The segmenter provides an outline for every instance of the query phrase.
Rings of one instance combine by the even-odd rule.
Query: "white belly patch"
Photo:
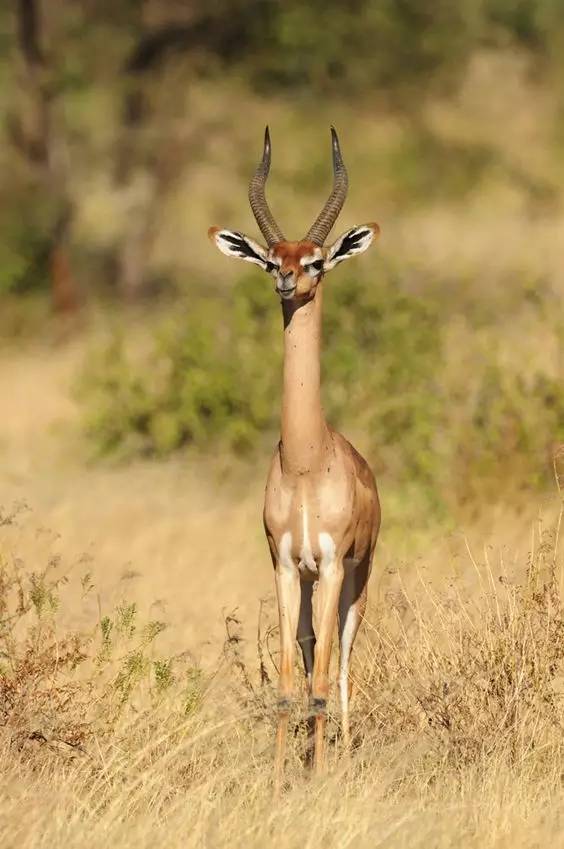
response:
[[[298,557],[293,555],[293,541],[291,532],[287,531],[282,534],[279,545],[279,565],[285,568],[295,568],[297,559],[297,565],[300,572],[304,577],[315,578],[319,577],[319,570],[330,568],[335,562],[336,547],[333,538],[329,533],[319,532],[315,554],[312,547],[309,526],[309,519],[307,507],[304,503],[302,517],[302,542]]]
[[[299,566],[300,570],[308,570],[306,571],[317,573],[317,565],[312,550],[309,532],[309,520],[307,506],[304,502],[303,507],[302,518],[303,522],[302,531],[302,545],[300,553],[300,559]]]
[[[292,537],[291,532],[287,531],[282,534],[279,545],[279,564],[285,568],[290,568],[293,566],[292,551]]]

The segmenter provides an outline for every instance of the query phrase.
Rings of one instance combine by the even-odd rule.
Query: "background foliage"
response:
[[[0,6],[0,460],[0,845],[23,847],[251,847],[358,846],[460,847],[529,849],[561,843],[564,800],[562,780],[563,702],[564,266],[562,252],[564,225],[564,7],[559,0],[356,0],[301,3],[296,0],[17,0]],[[329,775],[309,781],[305,688],[298,690],[289,744],[288,787],[279,805],[272,805],[271,786],[278,654],[272,570],[260,522],[264,471],[278,433],[282,322],[269,279],[213,251],[204,235],[211,223],[257,233],[245,196],[267,121],[275,146],[268,199],[290,238],[307,231],[331,185],[328,125],[337,125],[350,175],[350,192],[338,228],[379,220],[383,237],[367,255],[336,270],[324,283],[324,401],[329,419],[349,436],[377,470],[384,515],[369,591],[369,612],[354,649],[353,753],[342,759],[334,689],[329,704]]]
[[[6,335],[45,319],[36,302],[48,293],[55,312],[70,313],[100,305],[112,339],[92,346],[79,382],[87,429],[97,453],[164,455],[185,446],[249,456],[269,452],[277,433],[281,356],[279,319],[271,291],[261,276],[213,255],[204,236],[210,222],[253,229],[244,194],[266,119],[273,125],[275,159],[270,188],[277,216],[305,230],[327,191],[330,163],[320,132],[330,122],[339,125],[351,176],[350,199],[342,218],[378,217],[384,227],[380,253],[330,277],[325,305],[324,398],[329,420],[355,438],[382,476],[442,510],[485,496],[497,497],[500,473],[514,493],[550,482],[554,452],[564,438],[561,275],[556,239],[563,211],[562,54],[564,11],[555,0],[467,0],[424,7],[417,0],[281,3],[265,0],[246,3],[77,2],[70,8],[51,0],[0,10],[0,103],[3,115],[0,172],[7,202],[0,211],[0,290]],[[132,328],[143,314],[142,335]]]

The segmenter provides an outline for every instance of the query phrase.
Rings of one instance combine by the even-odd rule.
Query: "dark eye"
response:
[[[308,272],[311,268],[317,272],[321,271],[323,267],[323,259],[320,259],[313,262],[307,264],[305,267]]]
[[[277,265],[276,264],[266,260],[266,264],[265,268],[266,272],[270,274],[276,269],[277,269]]]

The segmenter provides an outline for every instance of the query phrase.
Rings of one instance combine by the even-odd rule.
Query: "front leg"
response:
[[[350,662],[353,645],[366,609],[367,599],[367,585],[370,569],[372,552],[369,553],[363,561],[345,576],[339,601],[339,622],[340,654],[339,687],[341,706],[341,721],[342,735],[345,752],[349,754],[350,746],[349,704],[351,690],[350,667]]]
[[[295,646],[297,633],[301,590],[298,569],[289,556],[280,556],[275,567],[275,576],[279,615],[280,647],[280,665],[278,707],[278,723],[276,739],[275,768],[275,795],[279,795],[283,779],[290,706],[293,694],[294,674]]]
[[[329,534],[321,533],[320,540],[323,554],[319,568],[318,601],[318,622],[311,693],[312,708],[315,718],[315,746],[314,765],[316,774],[322,774],[324,767],[324,759],[326,712],[329,684],[328,675],[332,641],[337,619],[337,613],[344,572],[342,560],[337,558],[335,545]]]

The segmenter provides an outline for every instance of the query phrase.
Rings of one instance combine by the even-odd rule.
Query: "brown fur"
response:
[[[288,241],[283,241],[276,244],[272,249],[273,255],[282,259],[282,271],[285,273],[291,270],[295,272],[301,270],[299,262],[303,257],[314,254],[320,248],[315,243],[306,240],[294,242]]]
[[[300,263],[300,260],[307,256],[317,255],[320,250],[319,246],[308,240],[294,242],[286,241],[277,243],[272,250],[273,256],[282,259],[281,270],[283,274],[293,272],[296,283],[296,296],[301,298],[312,296],[322,275],[322,271],[316,278],[311,277]]]

